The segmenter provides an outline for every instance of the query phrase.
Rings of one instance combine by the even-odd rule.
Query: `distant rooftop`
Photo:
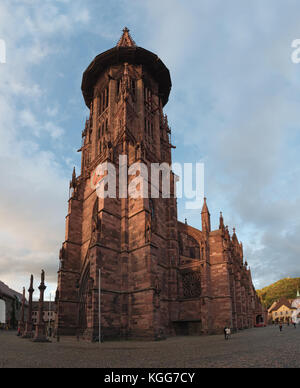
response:
[[[11,289],[4,283],[1,280],[0,283],[0,297],[1,295],[1,294],[7,297],[14,298],[16,297],[21,303],[23,295],[22,294]]]
[[[56,312],[56,304],[52,301],[44,301],[44,305],[43,306],[44,312],[47,311],[51,311]],[[35,301],[34,300],[32,307],[33,311],[38,311],[39,309],[39,302]]]

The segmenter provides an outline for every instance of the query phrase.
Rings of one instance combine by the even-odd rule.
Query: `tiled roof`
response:
[[[290,310],[291,308],[291,304],[289,300],[284,297],[280,299],[276,304],[269,312],[270,313],[274,311],[277,311],[280,307],[284,305],[285,306],[289,308]]]

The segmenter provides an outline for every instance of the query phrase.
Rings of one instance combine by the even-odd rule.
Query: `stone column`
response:
[[[28,317],[25,328],[25,331],[23,335],[23,338],[32,338],[33,336],[33,332],[32,313],[32,302],[34,289],[33,288],[33,275],[31,275],[30,282],[30,288],[28,289],[29,295],[29,300]]]
[[[44,294],[46,287],[44,282],[45,278],[45,274],[43,269],[42,271],[41,278],[41,283],[39,287],[40,292],[39,307],[39,311],[38,322],[36,326],[35,335],[33,341],[34,342],[50,342],[47,338],[45,332],[45,324],[43,319],[44,305]]]
[[[25,326],[25,321],[24,317],[25,313],[25,287],[23,287],[22,307],[21,312],[21,318],[19,322],[19,325],[18,336],[22,336],[24,332]]]

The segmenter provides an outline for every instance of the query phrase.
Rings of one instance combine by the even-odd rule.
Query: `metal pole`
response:
[[[49,327],[48,329],[48,333],[49,335],[51,328],[50,330],[51,320],[50,316],[51,312],[51,292],[50,294],[49,309],[48,316],[49,324],[48,322]]]
[[[98,316],[99,324],[99,345],[101,342],[101,270],[99,267],[99,288],[98,292],[99,306],[99,318]]]

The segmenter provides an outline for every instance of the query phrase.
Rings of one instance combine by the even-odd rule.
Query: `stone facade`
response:
[[[119,165],[119,155],[126,155],[128,167],[137,162],[144,162],[148,167],[152,163],[171,163],[170,129],[163,108],[167,102],[171,88],[170,72],[156,55],[135,45],[128,30],[124,28],[124,32],[116,47],[97,56],[83,75],[82,90],[85,101],[90,110],[90,116],[83,130],[81,174],[77,177],[74,169],[70,187],[69,210],[66,219],[66,237],[60,252],[60,268],[58,273],[57,308],[57,329],[60,334],[77,334],[92,340],[98,337],[99,295],[99,271],[101,267],[101,327],[104,337],[123,338],[147,338],[158,339],[177,334],[195,334],[221,332],[226,324],[236,328],[252,327],[261,307],[251,280],[251,274],[243,260],[243,250],[235,233],[231,237],[220,216],[220,228],[211,232],[209,212],[205,201],[202,212],[202,231],[177,221],[177,204],[174,192],[174,174],[170,177],[171,197],[165,198],[137,198],[124,198],[120,194],[115,198],[98,198],[95,189],[95,169],[101,163],[108,161],[117,168],[117,194],[119,179],[123,166]]]

